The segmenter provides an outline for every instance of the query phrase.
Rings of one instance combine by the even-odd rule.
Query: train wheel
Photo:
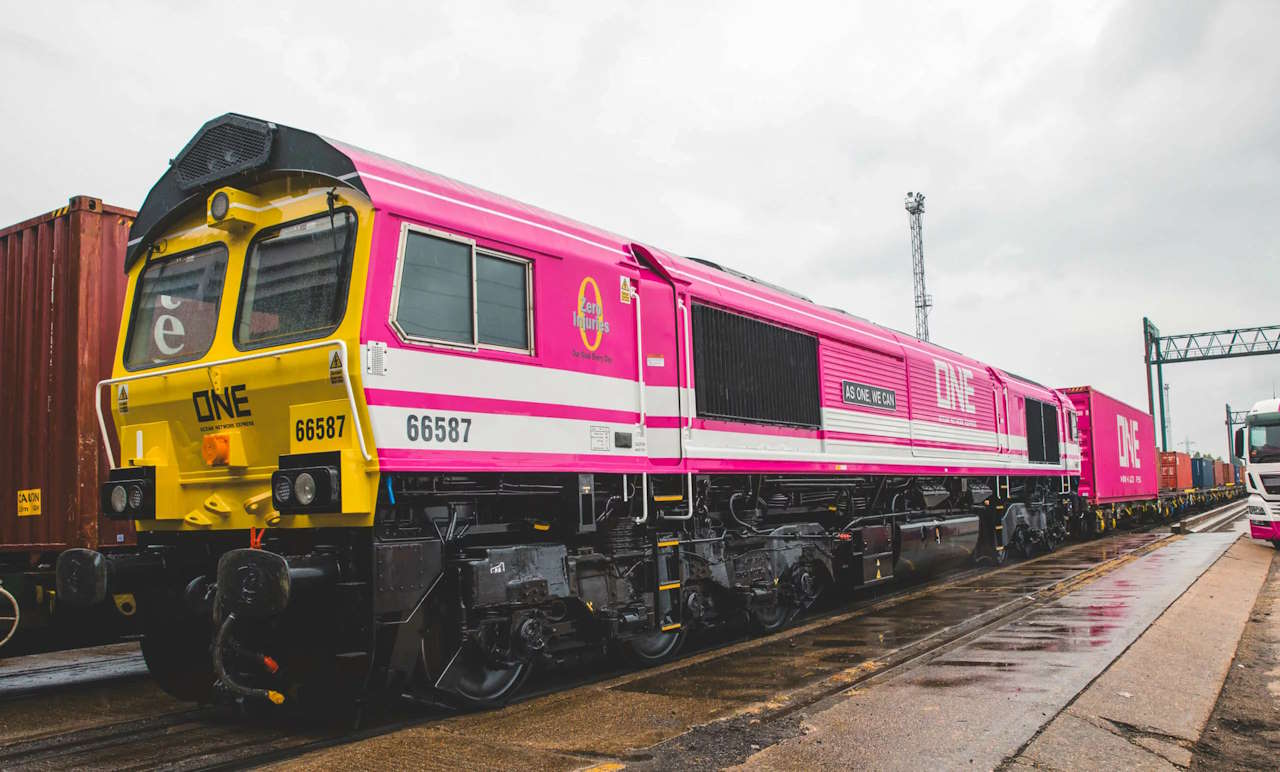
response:
[[[623,649],[628,658],[640,666],[647,667],[659,665],[673,657],[677,654],[683,645],[686,636],[684,630],[678,630],[667,632],[657,632],[629,639],[623,643]]]
[[[751,624],[758,632],[765,633],[775,632],[785,627],[790,621],[793,616],[793,611],[790,606],[776,597],[770,604],[752,606],[750,613]]]
[[[1024,559],[1030,559],[1034,554],[1034,545],[1028,529],[1025,525],[1020,525],[1015,531],[1013,540],[1013,544]]]
[[[0,648],[8,643],[17,631],[20,623],[20,608],[17,600],[6,588],[0,587]]]
[[[533,668],[529,662],[496,663],[473,646],[466,646],[457,652],[437,687],[442,688],[466,707],[493,707],[505,704],[521,687]]]
[[[1043,541],[1043,545],[1046,552],[1053,552],[1061,541],[1055,533],[1053,528],[1051,527],[1044,532]]]
[[[207,704],[213,701],[213,685],[217,679],[210,656],[210,636],[207,630],[202,636],[200,625],[176,625],[147,630],[142,639],[141,649],[149,671],[159,686],[167,693],[180,700]]]

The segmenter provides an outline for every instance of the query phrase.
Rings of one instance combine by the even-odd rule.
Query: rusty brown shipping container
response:
[[[65,207],[0,230],[0,381],[5,393],[0,405],[0,551],[6,563],[33,561],[71,546],[96,547],[133,542],[131,525],[100,518],[99,479],[105,479],[107,459],[102,449],[94,403],[96,382],[110,377],[125,288],[123,263],[128,231],[136,212],[77,195]]]
[[[1160,490],[1170,490],[1183,491],[1193,487],[1191,460],[1187,453],[1175,452],[1159,452],[1160,480]]]

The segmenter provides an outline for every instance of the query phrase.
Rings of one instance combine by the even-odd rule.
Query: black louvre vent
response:
[[[1058,464],[1060,459],[1057,409],[1055,405],[1032,399],[1025,399],[1028,454],[1030,463]]]
[[[695,304],[693,310],[694,370],[697,414],[702,417],[738,421],[819,428],[821,422],[819,379],[817,365],[817,341],[814,337],[719,309]]]
[[[265,164],[269,158],[274,130],[274,125],[236,115],[226,115],[207,124],[179,154],[172,163],[179,175],[180,189],[187,191],[216,180]]]

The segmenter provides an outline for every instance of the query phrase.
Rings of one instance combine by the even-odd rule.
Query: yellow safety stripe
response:
[[[665,584],[659,586],[659,591],[665,591],[669,590],[678,589],[681,585],[679,581]]]
[[[664,625],[661,629],[662,632],[665,632],[681,628],[681,623],[671,623],[673,624]]]
[[[656,544],[660,548],[678,546],[680,541],[676,540],[668,540],[666,541],[660,541]]]
[[[682,494],[678,494],[676,495],[672,495],[654,496],[654,501],[661,502],[679,501],[684,499]]]

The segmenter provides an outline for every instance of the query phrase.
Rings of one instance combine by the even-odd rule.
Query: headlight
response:
[[[331,513],[341,512],[340,472],[337,467],[340,462],[339,454],[333,453],[331,459],[329,454],[307,454],[306,461],[334,462],[332,466],[326,464],[288,465],[289,457],[282,455],[283,466],[272,473],[271,488],[274,507],[283,515]]]
[[[112,487],[109,496],[111,509],[118,514],[124,512],[128,503],[128,493],[123,485],[116,485]]]
[[[316,482],[313,476],[308,472],[303,472],[296,477],[295,482],[296,492],[298,503],[304,506],[308,506],[315,500],[316,492]]]
[[[229,211],[229,198],[226,192],[220,191],[211,199],[209,213],[214,220],[221,220],[225,218]]]
[[[128,486],[128,507],[133,510],[137,510],[141,508],[143,503],[143,490],[141,485],[137,484]]]
[[[1253,504],[1248,504],[1245,508],[1245,513],[1247,517],[1254,518],[1262,518],[1266,517],[1267,513],[1264,507]]]
[[[276,501],[283,503],[289,502],[292,496],[292,485],[290,479],[284,475],[278,475],[275,482],[274,491]]]

